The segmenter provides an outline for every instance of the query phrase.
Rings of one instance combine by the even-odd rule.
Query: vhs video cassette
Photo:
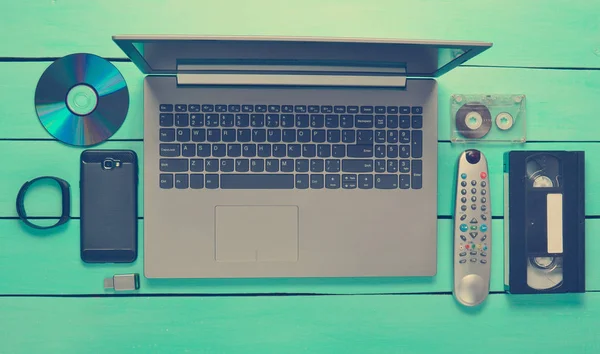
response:
[[[451,143],[466,143],[470,142],[483,143],[487,142],[522,143],[526,142],[526,96],[519,94],[512,95],[460,94],[453,94],[450,99]]]
[[[505,212],[504,216],[505,228],[505,289],[512,294],[585,292],[585,222],[584,151],[512,151],[505,154],[504,159],[505,193]]]

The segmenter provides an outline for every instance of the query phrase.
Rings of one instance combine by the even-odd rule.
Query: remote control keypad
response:
[[[483,195],[487,195],[487,182],[484,180],[478,183],[477,179],[472,179],[467,183],[469,175],[462,173],[461,187],[466,187],[469,183],[472,187],[470,190],[471,197],[469,198],[470,204],[468,208],[467,197],[461,197],[461,206],[460,208],[463,213],[460,217],[460,221],[470,220],[468,223],[461,223],[459,227],[460,231],[465,234],[460,235],[461,242],[458,255],[459,257],[459,264],[476,263],[487,264],[487,252],[488,248],[486,231],[488,230],[487,222],[488,218],[487,205],[487,197],[482,197],[479,199],[480,203],[479,208],[481,213],[478,213],[477,194]],[[467,188],[461,188],[461,195],[467,195]],[[483,179],[488,175],[482,172],[479,177]],[[468,233],[469,238],[464,235]],[[478,184],[480,188],[477,188]]]

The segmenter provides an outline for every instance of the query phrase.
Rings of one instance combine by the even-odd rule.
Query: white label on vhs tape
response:
[[[547,194],[547,249],[548,253],[563,253],[563,211],[562,194]]]

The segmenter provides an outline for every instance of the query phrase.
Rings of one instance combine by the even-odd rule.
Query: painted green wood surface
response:
[[[585,0],[551,0],[544,2],[508,0],[498,3],[469,0],[462,1],[354,0],[158,1],[136,0],[122,1],[34,0],[3,2],[0,17],[0,182],[0,296],[0,349],[0,353],[64,352],[219,353],[338,353],[456,352],[469,353],[541,352],[546,353],[599,353],[598,327],[600,315],[600,234],[600,162],[594,157],[600,155],[600,121],[600,2]],[[430,278],[184,280],[142,280],[139,296],[127,297],[103,297],[102,279],[115,273],[143,272],[143,219],[140,218],[140,259],[129,265],[84,265],[78,255],[79,219],[51,232],[32,232],[15,220],[14,199],[21,182],[45,173],[65,177],[73,187],[73,215],[79,216],[78,159],[81,150],[53,142],[34,116],[33,96],[37,80],[50,61],[30,61],[78,52],[89,52],[112,58],[125,58],[111,39],[112,34],[240,34],[349,36],[424,39],[458,39],[492,41],[495,45],[484,54],[439,79],[439,127],[438,274]],[[490,161],[492,213],[502,218],[502,153],[513,148],[586,150],[586,295],[521,296],[493,293],[482,307],[473,311],[459,307],[451,296],[451,227],[452,185],[455,163],[462,148],[449,144],[448,99],[452,93],[525,93],[528,97],[528,144],[519,147],[504,145],[481,147]],[[142,157],[142,76],[131,63],[117,62],[130,88],[131,105],[127,121],[111,141],[97,148],[132,148]],[[502,292],[503,262],[502,220],[493,220],[492,291]],[[57,215],[56,190],[42,186],[25,201],[30,213],[39,215]],[[293,296],[252,297],[224,296],[253,293],[317,293],[334,295],[315,297]],[[145,297],[149,293],[181,296]],[[480,329],[486,329],[490,336],[482,338]],[[46,294],[75,297],[36,297]],[[211,294],[199,298],[190,294]],[[491,66],[535,68],[496,68]],[[144,213],[140,197],[140,216]]]
[[[537,1],[504,0],[500,3],[474,0],[452,1],[430,0],[411,1],[385,0],[259,0],[181,1],[115,0],[93,1],[67,0],[48,0],[44,1],[4,1],[0,18],[3,29],[0,33],[0,57],[56,57],[79,51],[98,53],[110,57],[125,57],[112,42],[111,36],[117,34],[169,34],[327,36],[403,38],[413,39],[478,40],[495,42],[495,49],[477,58],[470,64],[511,66],[558,67],[600,67],[600,2],[591,0],[551,0],[541,3]]]
[[[279,297],[127,298],[0,298],[0,308],[6,309],[0,322],[0,337],[3,353],[158,353],[162,354],[181,353],[309,353],[313,354],[350,353],[461,353],[468,354],[543,353],[547,354],[586,353],[599,353],[598,319],[600,315],[600,293],[590,293],[583,295],[522,296],[492,294],[483,307],[473,312],[459,307],[449,295]]]
[[[0,294],[23,295],[50,294],[104,294],[103,279],[112,275],[135,272],[143,274],[143,238],[140,238],[140,255],[136,263],[123,265],[107,264],[85,264],[79,260],[79,220],[74,220],[50,233],[30,230],[16,220],[0,220],[0,245],[0,269],[4,270],[0,284]],[[196,279],[166,280],[142,278],[139,293],[148,294],[186,293],[207,294],[289,293],[352,294],[443,293],[452,292],[452,253],[451,220],[438,220],[438,274],[433,277],[361,278],[253,279]],[[600,259],[593,256],[600,251],[600,219],[588,219],[586,225],[586,290],[591,291],[600,291]],[[491,262],[492,266],[491,291],[503,292],[503,237],[494,237],[492,244]],[[503,225],[501,220],[493,220],[492,225],[494,235],[502,235]],[[143,234],[143,221],[139,220],[140,234]]]

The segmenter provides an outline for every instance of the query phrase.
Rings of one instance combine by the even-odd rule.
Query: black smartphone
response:
[[[137,235],[138,161],[136,153],[130,150],[84,150],[80,158],[80,254],[83,261],[89,263],[126,263],[135,261],[137,257]]]

